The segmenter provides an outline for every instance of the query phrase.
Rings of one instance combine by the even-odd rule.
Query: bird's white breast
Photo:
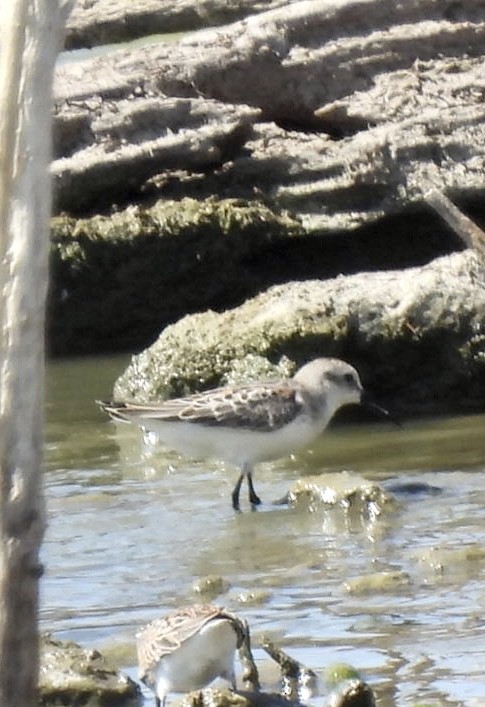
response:
[[[287,425],[276,430],[268,432],[253,429],[233,428],[222,426],[203,426],[186,422],[168,422],[161,420],[143,420],[144,428],[153,433],[168,446],[185,455],[197,458],[219,458],[239,466],[245,463],[252,464],[285,456],[311,443],[324,429],[328,420],[322,418],[317,420],[308,415],[301,415]]]
[[[226,619],[215,619],[206,624],[201,630],[187,640],[177,649],[161,659],[154,671],[158,694],[166,694],[171,691],[178,692],[187,692],[204,687],[218,677],[222,677],[232,681],[234,672],[234,656],[237,645],[237,635],[231,622]]]

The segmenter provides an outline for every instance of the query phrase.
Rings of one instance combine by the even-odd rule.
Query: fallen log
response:
[[[158,44],[115,53],[81,63],[60,66],[57,73],[55,114],[57,158],[53,165],[57,208],[78,213],[149,195],[206,197],[215,193],[230,197],[258,198],[292,211],[309,231],[328,232],[352,229],[421,202],[425,192],[453,187],[454,193],[479,197],[483,192],[485,129],[483,58],[481,51],[485,37],[485,6],[477,0],[459,6],[436,0],[412,0],[398,5],[382,0],[305,0],[220,28],[199,32],[172,45]]]
[[[77,0],[68,22],[65,44],[66,48],[71,49],[125,41],[157,33],[186,32],[235,21],[248,15],[288,4],[289,0],[240,0],[236,3],[226,0],[175,0],[160,2],[160,0],[102,0]]]

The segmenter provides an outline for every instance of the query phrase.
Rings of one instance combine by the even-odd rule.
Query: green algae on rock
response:
[[[85,649],[75,643],[55,640],[49,634],[41,636],[41,656],[39,678],[40,707],[53,707],[57,705],[76,705],[80,707],[138,707],[142,702],[141,693],[137,684],[110,665],[101,654],[94,650]]]
[[[383,571],[351,578],[345,581],[343,586],[344,590],[350,594],[373,594],[381,592],[391,592],[400,587],[404,589],[410,586],[411,582],[410,576],[406,572],[395,570],[397,571]]]
[[[425,547],[421,547],[411,553],[411,557],[418,565],[420,575],[426,577],[427,583],[438,584],[442,582],[458,581],[460,577],[467,576],[471,574],[481,574],[485,565],[485,548],[482,542],[470,542],[463,543],[458,547],[451,547],[446,543]]]
[[[375,707],[375,697],[373,692],[369,685],[364,681],[359,673],[352,665],[344,663],[332,663],[325,668],[324,675],[324,679],[327,689],[332,690],[328,703],[328,707]]]
[[[369,481],[358,475],[344,471],[338,474],[331,473],[308,476],[297,481],[290,490],[288,496],[289,505],[298,510],[304,510],[310,512],[327,509],[335,509],[349,518],[353,517],[362,521],[372,521],[387,513],[394,513],[399,505],[393,496],[376,483]]]
[[[193,593],[204,597],[204,601],[214,600],[218,596],[224,593],[228,590],[230,585],[229,582],[219,575],[207,575],[198,579],[193,583],[192,588]]]
[[[344,682],[351,680],[361,680],[361,675],[353,666],[347,663],[331,663],[324,669],[324,678],[326,686],[330,689],[334,689]]]
[[[183,199],[179,201],[158,201],[150,207],[133,206],[109,216],[95,216],[83,219],[61,216],[52,219],[51,252],[52,283],[49,300],[48,337],[51,352],[58,354],[130,350],[147,345],[165,325],[188,313],[214,307],[233,306],[261,287],[251,268],[250,261],[277,240],[291,238],[302,233],[299,224],[286,215],[275,213],[261,204],[239,200]]]
[[[398,271],[384,271],[343,276],[327,280],[307,280],[273,286],[240,306],[219,314],[212,311],[187,316],[165,329],[155,343],[134,359],[115,384],[115,396],[120,399],[157,400],[222,385],[232,381],[236,370],[238,382],[243,380],[246,365],[249,380],[253,380],[255,360],[266,375],[287,376],[311,358],[334,356],[348,361],[358,369],[365,387],[372,391],[381,404],[404,413],[437,413],[483,409],[485,394],[485,290],[482,271],[473,252],[465,251],[437,259],[424,266]]]

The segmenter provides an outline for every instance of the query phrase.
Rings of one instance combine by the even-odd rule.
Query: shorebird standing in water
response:
[[[165,706],[166,696],[172,692],[187,692],[203,688],[218,677],[224,678],[236,689],[234,666],[234,657],[236,650],[241,648],[246,641],[249,650],[249,630],[246,623],[230,612],[209,604],[196,604],[173,612],[165,617],[154,621],[143,628],[137,635],[137,648],[140,679],[155,693],[156,707]]]
[[[346,362],[332,358],[320,358],[307,363],[291,379],[275,380],[215,389],[185,397],[152,404],[140,404],[128,402],[98,402],[113,419],[137,424],[145,431],[154,433],[170,447],[183,454],[197,458],[217,457],[240,467],[241,472],[232,493],[232,506],[237,511],[240,507],[239,499],[242,482],[247,477],[250,504],[254,507],[262,503],[254,488],[252,474],[255,463],[281,458],[307,446],[322,433],[337,410],[346,405],[364,403],[364,391],[357,371]],[[370,406],[388,414],[385,410],[371,403]]]

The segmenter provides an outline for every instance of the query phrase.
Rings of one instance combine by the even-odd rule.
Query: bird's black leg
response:
[[[232,505],[235,512],[240,510],[239,498],[241,486],[245,475],[244,470],[240,475],[233,490],[232,495]]]
[[[252,506],[256,506],[262,504],[261,500],[256,493],[253,483],[252,476],[252,472],[248,470],[247,475],[249,494],[249,500]]]

